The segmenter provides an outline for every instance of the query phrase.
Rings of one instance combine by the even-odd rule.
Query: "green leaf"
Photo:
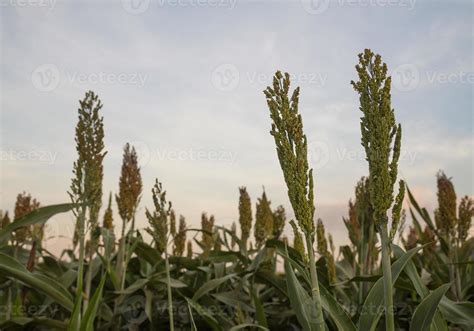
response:
[[[383,312],[384,291],[383,282],[383,278],[380,278],[372,287],[363,305],[358,325],[359,330],[370,331],[374,331]],[[392,281],[394,285],[404,268],[410,260],[418,251],[422,249],[422,245],[412,249],[403,255],[393,263],[391,268],[392,274]]]
[[[188,307],[190,319],[191,325],[191,331],[197,331],[197,328],[195,323],[193,314],[192,313],[192,309],[190,304],[188,300]]]
[[[188,285],[181,281],[173,278],[170,278],[169,281],[171,287],[174,288],[183,288],[188,287]],[[166,277],[158,280],[158,281],[167,285],[168,284],[168,280]]]
[[[317,330],[317,324],[316,326],[317,316],[317,312],[314,306],[312,299],[306,291],[301,285],[298,280],[294,272],[290,262],[288,258],[285,258],[284,266],[285,270],[288,290],[288,295],[293,309],[300,324],[304,331],[310,331]]]
[[[410,327],[410,331],[429,331],[438,306],[441,300],[444,295],[452,285],[451,283],[442,285],[425,297],[417,307],[413,315]]]
[[[256,294],[255,290],[252,290],[252,298],[253,302],[256,312],[255,316],[257,321],[259,325],[265,328],[268,328],[268,323],[265,314],[264,308],[260,300]]]
[[[215,289],[219,286],[235,276],[235,274],[230,274],[223,277],[215,279],[213,279],[203,284],[194,294],[192,298],[192,300],[197,301],[203,296]]]
[[[440,304],[440,309],[443,315],[448,321],[458,325],[466,326],[466,329],[474,330],[474,303],[470,302],[455,302],[451,300],[446,297],[443,297]]]
[[[48,219],[57,214],[67,212],[71,210],[74,206],[74,204],[69,203],[65,204],[61,204],[48,206],[39,208],[16,220],[11,223],[1,230],[0,231],[0,246],[4,244],[7,240],[8,241],[13,231],[19,228],[32,225],[33,224],[41,224],[45,223]]]
[[[340,331],[356,331],[356,328],[350,317],[346,312],[343,307],[339,304],[331,293],[321,284],[319,284],[320,294],[322,307],[330,316]]]
[[[59,283],[55,280],[43,275],[35,274],[30,272],[21,264],[10,256],[0,253],[0,271],[5,275],[11,277],[20,281],[32,288],[50,297],[70,312],[73,308],[73,302],[72,297],[68,291]]]
[[[81,322],[81,326],[80,331],[94,331],[94,321],[98,311],[102,297],[103,288],[106,280],[106,274],[104,274],[101,279],[99,286],[95,290],[95,292],[87,307],[86,311]]]
[[[429,291],[422,281],[412,260],[410,260],[405,267],[404,271],[410,279],[413,286],[418,294],[422,299],[429,295]],[[447,331],[448,329],[447,324],[445,320],[441,314],[439,310],[435,314],[433,322],[433,331]],[[403,249],[396,245],[392,245],[395,255],[398,258],[402,256],[405,253]]]
[[[204,318],[204,319],[214,331],[220,331],[224,329],[219,325],[219,324],[215,318],[204,308],[196,302],[194,300],[187,298],[185,298],[188,303],[188,305],[194,309],[200,316]],[[194,327],[196,327],[195,324]],[[192,317],[192,312],[191,315]],[[193,323],[194,325],[194,320]]]

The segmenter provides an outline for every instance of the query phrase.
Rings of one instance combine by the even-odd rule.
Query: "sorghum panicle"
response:
[[[458,211],[459,220],[458,221],[458,237],[461,242],[465,241],[469,235],[469,231],[471,227],[472,219],[474,215],[474,203],[473,199],[465,195],[461,200]]]
[[[387,65],[383,63],[380,55],[375,55],[371,50],[367,49],[359,55],[359,63],[356,67],[359,78],[357,82],[351,81],[352,86],[359,94],[360,110],[363,114],[361,121],[361,141],[366,153],[366,158],[369,164],[370,201],[374,209],[374,221],[378,224],[388,222],[387,213],[393,202],[393,190],[397,177],[401,143],[401,126],[396,124],[395,120],[394,111],[391,107],[391,77],[387,76]]]
[[[270,132],[274,139],[279,160],[288,189],[288,195],[295,214],[296,220],[303,231],[307,234],[313,236],[314,234],[314,224],[313,220],[315,208],[314,203],[312,170],[308,167],[307,148],[307,141],[306,136],[303,132],[303,125],[301,116],[298,111],[299,95],[299,86],[293,92],[291,98],[288,96],[290,84],[290,77],[288,73],[283,74],[278,70],[273,79],[273,86],[267,88],[264,92],[272,121],[272,128]]]
[[[444,236],[454,236],[456,225],[456,219],[457,221],[456,212],[457,207],[456,202],[456,195],[455,191],[454,186],[450,178],[449,179],[441,170],[437,175],[437,187],[438,207],[435,213],[435,221],[436,225],[440,232]]]
[[[164,191],[160,182],[156,178],[155,184],[152,190],[152,196],[154,205],[154,209],[151,213],[147,208],[146,215],[150,226],[145,229],[152,237],[155,243],[156,248],[161,255],[166,250],[168,241],[167,234],[168,236],[168,219],[170,214],[171,206],[171,202],[167,202],[166,197],[166,191]]]
[[[271,202],[267,198],[265,191],[264,191],[261,198],[258,199],[256,206],[256,219],[254,233],[255,240],[257,247],[261,247],[262,244],[272,235],[273,231],[273,214],[270,206]]]
[[[252,224],[252,219],[251,200],[249,195],[245,187],[240,187],[239,190],[240,195],[239,198],[239,221],[241,233],[241,239],[244,245],[246,246],[247,241],[250,235]]]
[[[129,143],[127,143],[124,148],[123,157],[120,180],[119,181],[119,193],[116,197],[117,205],[121,219],[128,223],[134,216],[140,200],[140,196],[142,192],[142,182],[140,170],[138,163],[138,159],[136,151],[134,147],[131,147]]]
[[[283,232],[285,226],[286,220],[286,213],[284,207],[281,205],[277,207],[277,208],[273,213],[273,238],[278,239],[279,239]]]
[[[112,193],[109,194],[109,199],[107,208],[104,213],[103,220],[103,227],[109,230],[113,231],[114,227],[113,220],[112,201]]]
[[[173,255],[178,256],[182,256],[184,253],[184,251],[186,243],[186,222],[184,216],[180,215],[179,220],[179,227],[178,231],[174,237],[174,242]]]

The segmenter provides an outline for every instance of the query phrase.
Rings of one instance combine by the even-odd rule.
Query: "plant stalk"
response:
[[[386,327],[386,331],[394,331],[395,329],[394,324],[393,297],[393,292],[392,290],[393,286],[392,281],[391,262],[390,257],[390,241],[387,228],[387,222],[381,224],[380,229],[382,245],[382,261],[383,277],[384,291],[385,307]]]
[[[454,267],[455,269],[455,280],[456,296],[459,302],[462,300],[462,293],[461,276],[460,267],[458,263],[459,263],[459,254],[458,252],[459,246],[456,239],[455,240],[455,244],[453,245],[454,253],[454,262],[456,263]]]
[[[325,331],[324,319],[322,311],[322,307],[321,303],[319,286],[316,268],[314,253],[313,243],[311,235],[305,233],[307,247],[310,263],[311,284],[312,288],[311,290],[313,302],[316,310],[316,319],[317,331]]]
[[[79,223],[79,263],[76,284],[76,298],[82,297],[83,293],[83,285],[84,267],[85,245],[85,218],[86,208],[84,203],[83,205],[78,219]],[[82,315],[82,300],[78,300],[78,306],[77,308],[79,312],[78,317],[80,323]],[[80,325],[79,323],[76,325]]]
[[[167,248],[165,250],[165,264],[166,268],[167,284],[168,304],[169,321],[170,325],[170,331],[174,331],[174,323],[173,308],[173,304],[172,291],[170,281],[171,283],[170,276],[170,271],[168,255]]]
[[[362,275],[361,276],[365,275],[365,264],[366,260],[365,251],[365,226],[364,217],[362,217],[361,216],[362,220],[360,227],[360,234],[361,234],[359,246],[359,275]],[[365,291],[365,282],[360,282],[359,285],[359,305],[362,305],[363,303]]]

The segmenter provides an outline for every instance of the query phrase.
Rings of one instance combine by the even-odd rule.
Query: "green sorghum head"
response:
[[[273,79],[272,87],[268,87],[264,92],[272,121],[272,128],[270,132],[275,141],[278,156],[288,190],[288,195],[297,221],[302,230],[308,235],[314,237],[314,223],[313,219],[315,210],[314,203],[312,170],[308,167],[307,140],[303,130],[303,125],[301,116],[298,111],[299,95],[299,86],[295,89],[290,98],[289,94],[290,78],[288,73],[283,74],[278,70]]]
[[[367,49],[359,55],[359,63],[356,67],[359,79],[357,82],[350,82],[359,94],[360,110],[363,114],[361,118],[361,141],[366,153],[366,158],[369,164],[370,199],[374,212],[374,221],[378,224],[384,224],[388,223],[387,210],[391,207],[393,200],[393,190],[397,177],[401,143],[401,126],[396,124],[394,113],[391,104],[391,77],[387,75],[387,65],[383,63],[380,55],[376,55],[371,50]]]

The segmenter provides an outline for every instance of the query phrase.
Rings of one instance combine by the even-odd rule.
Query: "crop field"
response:
[[[470,196],[457,196],[450,174],[436,173],[437,207],[433,214],[417,202],[418,198],[398,173],[398,162],[404,146],[402,128],[392,104],[392,81],[387,66],[380,55],[366,49],[354,59],[356,79],[350,83],[359,100],[360,139],[366,158],[366,175],[356,183],[343,220],[349,244],[339,246],[325,226],[325,221],[314,216],[318,206],[314,193],[318,175],[308,160],[308,143],[305,132],[310,129],[299,111],[299,97],[306,92],[294,84],[289,73],[276,71],[270,84],[260,96],[267,104],[265,111],[279,164],[267,165],[281,169],[291,210],[272,205],[265,189],[258,198],[251,197],[246,187],[237,187],[239,199],[235,204],[239,219],[229,227],[223,227],[213,215],[202,212],[200,228],[191,226],[176,212],[164,178],[158,177],[154,183],[143,183],[139,156],[133,143],[124,145],[121,170],[116,193],[103,193],[104,159],[110,156],[104,141],[106,123],[114,119],[103,117],[101,97],[91,90],[80,97],[74,136],[77,158],[72,167],[70,186],[63,203],[46,206],[27,192],[19,193],[12,209],[0,211],[0,330],[290,330],[323,331],[409,330],[413,331],[474,330],[474,239],[471,234],[474,202]],[[48,220],[60,213],[70,213],[76,221],[71,246],[58,255],[50,253],[42,243]],[[153,198],[144,215],[138,212],[144,196]],[[148,224],[145,230],[136,228],[136,220],[146,217]],[[289,238],[283,230],[286,225],[293,230]]]

